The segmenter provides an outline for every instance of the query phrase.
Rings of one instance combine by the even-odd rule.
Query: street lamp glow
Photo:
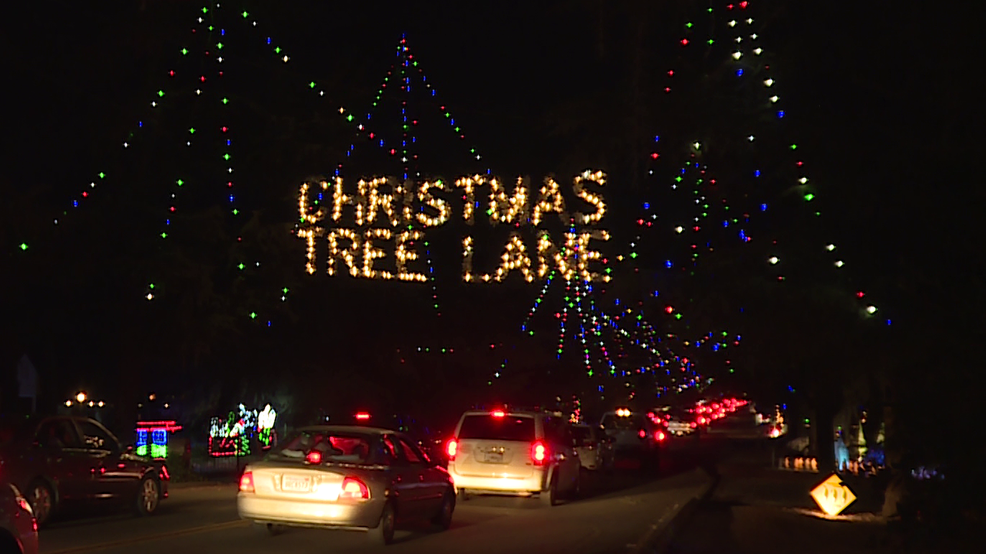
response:
[[[80,391],[75,397],[78,403],[84,403],[87,397],[86,393]]]

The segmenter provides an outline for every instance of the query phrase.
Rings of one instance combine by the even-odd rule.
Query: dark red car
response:
[[[100,423],[90,418],[73,416],[29,417],[15,427],[0,447],[0,472],[24,494],[31,506],[38,524],[43,525],[61,507],[70,503],[96,503],[117,502],[130,507],[140,515],[149,515],[155,512],[161,500],[167,498],[168,473],[164,464],[133,454],[131,448],[124,448],[115,436]]]

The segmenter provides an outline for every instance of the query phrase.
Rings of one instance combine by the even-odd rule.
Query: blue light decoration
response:
[[[177,424],[173,419],[166,421],[138,421],[136,425],[136,432],[135,453],[140,456],[146,456],[156,459],[166,459],[168,454],[168,441],[169,433],[181,430],[182,426]]]

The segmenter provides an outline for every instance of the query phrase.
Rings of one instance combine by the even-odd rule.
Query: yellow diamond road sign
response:
[[[830,516],[839,514],[857,498],[847,486],[843,484],[837,474],[833,474],[810,492],[812,497],[823,511]]]

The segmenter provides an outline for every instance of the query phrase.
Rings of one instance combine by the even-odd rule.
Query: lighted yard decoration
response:
[[[276,443],[276,433],[274,429],[277,413],[268,403],[264,409],[257,415],[257,437],[263,449],[268,449]]]
[[[251,454],[251,441],[255,436],[264,450],[269,448],[277,438],[274,429],[274,423],[276,419],[276,412],[268,403],[262,412],[247,409],[244,404],[239,404],[236,411],[230,411],[225,418],[215,417],[211,418],[210,425],[208,448],[209,454],[214,457],[233,456],[245,456]]]
[[[142,456],[148,456],[155,459],[162,459],[167,458],[168,449],[167,451],[169,433],[181,430],[182,426],[177,424],[174,420],[167,421],[138,421],[136,427],[136,433],[135,454]]]

